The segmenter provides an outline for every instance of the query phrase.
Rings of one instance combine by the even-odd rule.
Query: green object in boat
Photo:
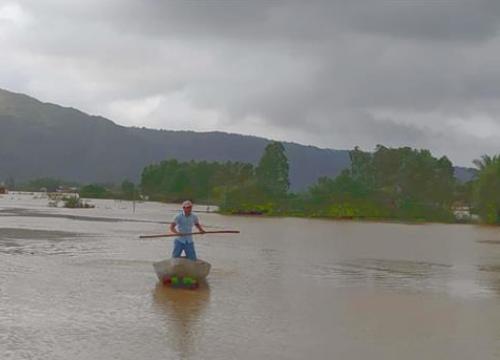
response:
[[[186,285],[192,285],[196,283],[196,280],[194,278],[188,277],[184,277],[183,280],[183,284]]]

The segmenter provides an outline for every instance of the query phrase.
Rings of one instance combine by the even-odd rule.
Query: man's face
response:
[[[190,215],[192,210],[192,206],[187,206],[183,207],[183,208],[185,215]]]

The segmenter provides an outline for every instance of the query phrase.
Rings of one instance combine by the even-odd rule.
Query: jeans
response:
[[[177,238],[174,242],[174,248],[172,253],[172,257],[176,258],[181,257],[182,250],[183,251],[184,251],[187,258],[191,260],[197,260],[196,254],[193,242],[189,243],[180,242]]]

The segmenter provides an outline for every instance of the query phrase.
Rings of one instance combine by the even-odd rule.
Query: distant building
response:
[[[63,186],[59,186],[56,190],[57,193],[76,193],[78,192],[78,188],[74,187]]]
[[[470,206],[460,202],[456,202],[452,205],[451,209],[456,219],[460,221],[467,221],[472,219],[472,216]]]
[[[7,190],[5,186],[0,186],[0,194],[7,194],[8,191]]]

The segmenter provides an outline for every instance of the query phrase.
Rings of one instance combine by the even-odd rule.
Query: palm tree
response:
[[[482,154],[481,159],[476,159],[472,161],[474,165],[478,168],[479,171],[483,171],[486,168],[493,165],[494,164],[500,162],[500,155],[495,155],[492,157],[488,155],[483,155]]]
[[[480,159],[473,160],[474,165],[478,168],[478,175],[474,185],[474,202],[483,221],[490,224],[500,224],[500,155],[496,155],[491,157],[487,155],[483,155]]]

